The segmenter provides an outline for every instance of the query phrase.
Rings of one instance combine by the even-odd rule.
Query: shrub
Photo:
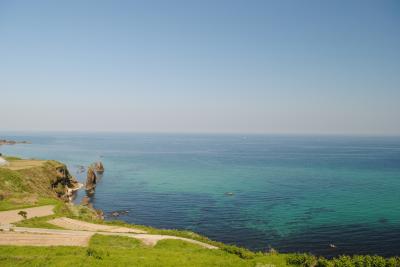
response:
[[[372,266],[375,267],[385,267],[386,263],[386,261],[383,257],[379,256],[372,256]]]
[[[19,215],[23,217],[25,219],[27,219],[27,212],[25,211],[19,211],[18,214]]]
[[[355,267],[355,266],[351,257],[349,256],[341,256],[338,258],[333,259],[334,265],[336,267]]]
[[[364,255],[364,266],[366,267],[370,267],[374,266],[372,264],[372,257],[370,255],[366,255],[365,257]]]
[[[391,257],[393,258],[389,258],[386,263],[386,267],[395,267],[399,266],[400,267],[400,260],[399,262],[395,259],[397,258]]]
[[[295,254],[292,254],[288,256],[287,261],[288,264],[297,265],[307,267],[312,267],[316,265],[317,264],[317,260],[316,257],[310,254],[304,253],[301,254],[299,253]]]
[[[92,248],[88,248],[86,251],[86,255],[89,257],[92,257],[98,260],[102,260],[104,256],[104,252],[99,250],[96,250]]]
[[[58,183],[54,190],[55,190],[56,193],[60,196],[64,194],[65,192],[64,186],[60,183]]]
[[[355,267],[364,267],[364,258],[366,257],[358,255],[354,255],[352,259]]]
[[[227,246],[223,246],[222,249],[223,250],[229,253],[238,255],[240,258],[245,259],[251,259],[255,257],[255,253],[248,250],[244,248],[242,248],[235,246],[225,245]]]
[[[326,259],[322,257],[318,259],[316,265],[314,266],[319,267],[332,267],[334,266],[332,262],[327,259]]]

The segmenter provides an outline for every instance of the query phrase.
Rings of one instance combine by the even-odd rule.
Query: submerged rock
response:
[[[80,165],[78,165],[77,168],[77,174],[83,173],[87,170],[86,169],[84,166]]]
[[[97,215],[97,218],[101,220],[104,220],[104,212],[102,211],[103,210],[97,209],[95,211]]]
[[[111,212],[110,216],[113,217],[117,217],[121,215],[125,215],[129,213],[129,211],[125,211],[123,210],[121,211],[115,211]]]
[[[81,201],[81,205],[86,206],[88,206],[90,203],[90,198],[88,196],[84,196]]]

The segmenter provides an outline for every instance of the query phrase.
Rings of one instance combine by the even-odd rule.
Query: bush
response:
[[[372,257],[368,255],[367,255],[365,256],[364,257],[364,266],[367,267],[372,267]]]
[[[55,192],[59,195],[57,196],[61,196],[65,193],[65,189],[64,186],[60,183],[58,183],[54,190],[55,190]]]
[[[89,257],[92,257],[98,260],[102,260],[104,256],[104,252],[99,250],[96,250],[92,248],[88,248],[86,251],[86,255]]]
[[[240,247],[225,245],[227,246],[223,246],[222,249],[223,250],[229,253],[238,255],[240,258],[245,259],[251,259],[255,257],[255,253],[243,248],[240,248]]]
[[[25,211],[19,211],[18,214],[19,215],[23,217],[25,219],[27,219],[27,212]]]
[[[333,259],[334,265],[336,267],[355,267],[354,263],[351,257],[349,256],[341,256],[338,258]]]
[[[304,253],[300,254],[300,253],[296,254],[293,254],[289,255],[287,259],[287,263],[289,264],[307,267],[312,267],[316,266],[317,262],[317,261],[316,257],[310,254]]]
[[[380,256],[373,256],[372,259],[372,266],[375,267],[385,267],[386,263],[386,259]]]
[[[335,266],[332,264],[334,263],[330,261],[322,257],[318,259],[316,265],[316,267],[331,267]]]
[[[353,257],[347,256],[341,256],[337,258],[331,259],[333,260],[328,260],[324,258],[319,258],[315,266],[318,267],[400,267],[400,257],[394,257],[387,259],[380,256],[372,256],[368,255],[364,256],[360,255],[354,255]],[[297,254],[291,259],[291,263],[296,265],[305,266],[305,262],[306,254]]]
[[[398,257],[393,257],[388,259],[387,259],[386,263],[386,267],[400,267],[400,258]]]

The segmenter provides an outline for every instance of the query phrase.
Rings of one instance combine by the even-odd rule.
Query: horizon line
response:
[[[108,130],[0,130],[0,134],[18,134],[31,133],[35,134],[46,133],[59,133],[82,134],[147,134],[154,135],[158,134],[165,135],[169,134],[174,135],[251,135],[255,135],[284,136],[322,136],[365,137],[400,137],[400,133],[357,133],[343,133],[337,132],[329,133],[307,132],[300,132],[296,133],[290,132],[225,132],[189,131],[130,131],[122,130],[118,131]]]

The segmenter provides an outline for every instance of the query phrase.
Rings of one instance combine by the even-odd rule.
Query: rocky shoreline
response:
[[[95,191],[98,179],[103,175],[104,171],[104,167],[102,163],[103,162],[96,162],[92,164],[87,168],[86,180],[86,184],[80,184],[81,186],[72,192],[72,195],[76,195],[75,194],[80,188],[84,187],[85,189],[86,194],[82,199],[80,205],[85,206],[91,209],[97,213],[99,218],[104,219],[104,213],[102,210],[94,208],[92,202],[91,204],[91,199],[95,193]],[[77,172],[81,173],[85,171],[85,167],[83,166],[79,166]],[[74,196],[70,199],[73,200]]]

